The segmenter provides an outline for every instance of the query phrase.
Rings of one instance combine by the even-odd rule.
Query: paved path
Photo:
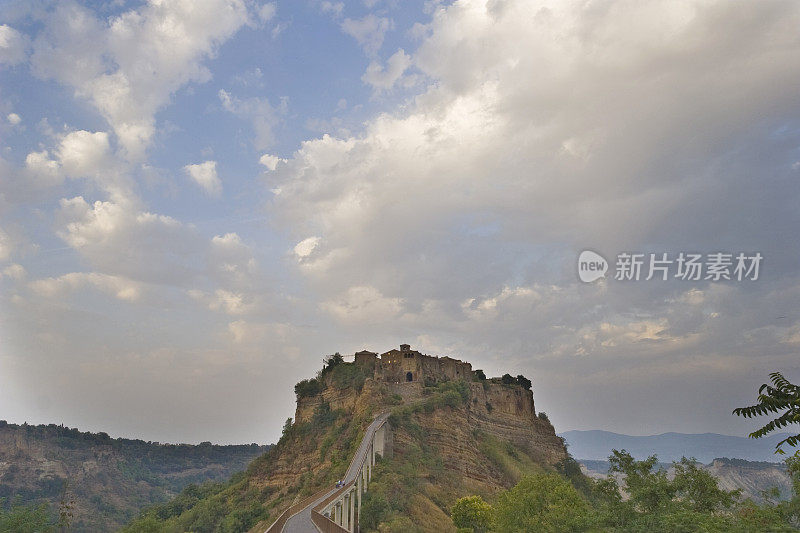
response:
[[[345,475],[344,482],[348,483],[355,480],[359,472],[359,468],[363,460],[366,456],[369,450],[374,434],[377,430],[389,417],[389,413],[379,415],[375,418],[368,428],[350,465]],[[313,523],[311,519],[311,510],[338,489],[334,487],[301,511],[291,517],[286,523],[283,528],[283,533],[319,533],[318,529]]]

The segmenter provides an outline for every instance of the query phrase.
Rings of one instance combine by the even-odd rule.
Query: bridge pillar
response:
[[[350,517],[348,530],[352,533],[355,533],[355,525],[356,521],[355,516],[356,511],[355,506],[355,491],[351,491],[349,495],[350,511]]]
[[[385,425],[383,425],[375,431],[373,438],[374,444],[373,446],[374,450],[374,454],[380,454],[383,458],[385,455]]]
[[[349,514],[349,499],[347,494],[342,494],[343,518],[343,523],[342,525],[344,528],[349,530],[350,515]]]

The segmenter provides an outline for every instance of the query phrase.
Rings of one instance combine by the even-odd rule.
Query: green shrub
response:
[[[316,396],[323,390],[323,386],[319,380],[315,378],[310,379],[305,379],[297,383],[294,389],[298,399]]]
[[[461,498],[451,507],[451,518],[455,526],[460,530],[466,528],[477,533],[483,533],[489,528],[492,518],[492,507],[479,496],[471,496]]]
[[[387,499],[382,494],[378,494],[373,491],[368,491],[363,495],[360,522],[361,527],[366,530],[377,529],[380,523],[384,521],[388,516],[391,508]]]
[[[589,523],[589,507],[570,483],[556,474],[541,474],[525,477],[511,489],[501,494],[495,506],[495,529],[501,533],[515,533],[521,531],[533,531],[545,533],[557,533],[585,530]]]
[[[366,376],[362,367],[353,363],[341,363],[334,366],[330,372],[330,383],[335,387],[339,389],[351,388],[359,392],[362,390]]]

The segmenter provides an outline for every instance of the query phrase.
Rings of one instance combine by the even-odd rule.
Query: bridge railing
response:
[[[314,494],[295,504],[284,510],[265,532],[266,533],[280,533],[288,520],[290,518],[295,514],[303,510],[325,494],[329,488]]]

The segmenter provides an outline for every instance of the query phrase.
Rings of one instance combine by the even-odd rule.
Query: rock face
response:
[[[784,464],[757,462],[732,459],[716,459],[703,467],[717,478],[720,487],[726,490],[741,489],[744,497],[759,501],[763,501],[763,493],[773,488],[777,488],[781,499],[787,499],[791,498],[792,488],[791,480]]]
[[[166,445],[126,439],[113,439],[105,434],[82,433],[77,430],[54,425],[47,426],[13,425],[0,421],[0,498],[22,497],[23,503],[49,502],[56,506],[61,498],[62,486],[67,482],[68,496],[74,503],[73,531],[112,531],[131,519],[146,505],[167,500],[189,484],[210,480],[223,481],[236,472],[244,469],[251,460],[267,451],[269,447],[252,445],[235,446],[191,445]]]
[[[376,465],[371,484],[376,495],[382,488],[400,519],[413,521],[420,531],[454,531],[448,509],[461,495],[480,494],[488,497],[514,485],[522,475],[550,469],[567,456],[565,446],[545,417],[537,417],[529,382],[523,378],[485,378],[482,372],[473,372],[469,363],[419,354],[406,347],[385,357],[366,351],[357,353],[353,363],[344,362],[342,356],[331,356],[316,377],[300,381],[295,388],[297,403],[294,420],[286,425],[280,441],[265,455],[256,459],[232,485],[199,501],[194,508],[168,518],[185,531],[208,530],[197,526],[197,518],[222,506],[226,514],[257,515],[259,522],[246,524],[251,532],[264,531],[286,508],[322,490],[332,488],[343,476],[369,424],[378,414],[390,413],[383,455]],[[411,380],[387,379],[386,366],[400,364],[395,377],[411,371]]]
[[[468,399],[458,406],[418,414],[418,423],[425,429],[426,443],[440,455],[446,469],[462,477],[463,482],[485,492],[491,493],[508,487],[512,480],[486,457],[485,441],[512,445],[529,457],[531,462],[546,468],[554,465],[566,458],[566,448],[548,420],[537,416],[532,392],[515,383],[506,385],[497,380],[473,381],[463,380],[467,389]],[[339,409],[358,414],[370,409],[376,412],[424,402],[436,387],[418,380],[393,382],[381,380],[382,374],[376,371],[377,378],[366,378],[361,393],[351,388],[337,389],[329,378],[320,393],[312,397],[298,398],[295,422],[308,423],[321,406],[326,405],[332,410]],[[295,449],[291,457],[279,457],[268,483],[275,483],[275,488],[293,483],[298,475],[310,476],[327,469],[314,455],[316,450]],[[413,445],[409,436],[398,430],[394,435],[394,450],[401,455]],[[361,367],[371,364],[373,353],[363,352]]]

